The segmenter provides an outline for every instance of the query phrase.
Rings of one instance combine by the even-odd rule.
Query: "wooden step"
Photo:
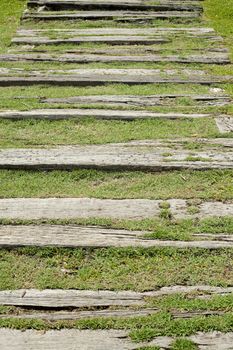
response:
[[[163,171],[167,170],[188,169],[202,170],[213,169],[233,169],[233,146],[232,148],[233,139],[218,139],[219,145],[215,144],[215,139],[207,139],[205,145],[205,140],[201,140],[195,139],[194,143],[199,142],[199,148],[202,143],[202,150],[195,149],[193,150],[186,149],[183,140],[174,140],[174,142],[158,141],[136,141],[124,143],[99,145],[62,146],[54,148],[20,149],[0,149],[0,169],[10,169],[61,170],[67,170],[85,168],[85,169],[122,170]],[[193,142],[191,138],[189,142]]]
[[[37,8],[41,6],[45,6],[47,10],[51,11],[78,10],[142,10],[167,11],[201,11],[202,7],[199,2],[189,1],[191,2],[185,1],[185,2],[177,0],[175,1],[164,0],[157,2],[135,0],[133,1],[120,1],[112,0],[108,1],[104,0],[75,0],[71,1],[51,0],[30,0],[27,5],[30,8]]]
[[[157,247],[190,248],[213,249],[233,248],[233,235],[200,235],[192,236],[198,239],[203,237],[208,240],[191,241],[167,240],[149,239],[144,236],[146,232],[140,231],[132,231],[112,229],[100,227],[89,227],[73,225],[41,225],[37,226],[33,225],[8,225],[2,225],[0,228],[0,247],[21,247],[25,246],[48,247],[68,247],[75,248],[79,247],[86,248],[119,247],[144,247],[142,248]]]
[[[62,54],[58,55],[50,54],[4,54],[0,55],[0,62],[17,62],[21,61],[28,62],[53,62],[76,63],[84,63],[101,62],[105,63],[118,62],[150,62],[154,63],[167,62],[182,63],[187,64],[191,63],[214,64],[228,64],[231,62],[227,53],[215,53],[213,52],[209,54],[189,54],[181,56],[179,55],[151,55],[153,54],[145,55],[115,55],[81,54],[77,55],[73,54]]]
[[[163,287],[154,291],[145,292],[123,291],[115,291],[101,290],[95,291],[91,290],[57,289],[47,289],[43,290],[31,289],[5,290],[0,290],[0,305],[13,306],[32,307],[52,309],[61,308],[90,308],[103,307],[120,306],[124,307],[135,306],[145,306],[148,298],[153,298],[171,295],[182,294],[191,294],[195,293],[198,299],[198,292],[202,298],[204,294],[207,298],[213,295],[231,295],[233,292],[233,287],[218,287],[206,285],[178,286]]]
[[[137,220],[149,218],[160,218],[163,212],[162,205],[163,201],[159,200],[135,199],[125,199],[121,200],[115,199],[76,198],[75,198],[6,198],[0,200],[0,218],[11,220],[51,220],[70,220],[80,218],[101,218],[122,219]],[[229,201],[225,203],[221,202],[201,202],[196,208],[196,213],[190,213],[189,208],[190,206],[187,200],[179,199],[170,199],[166,201],[168,206],[168,210],[170,216],[176,219],[191,218],[197,218],[201,219],[211,217],[233,216],[233,202]]]
[[[36,97],[41,103],[56,104],[81,104],[96,105],[98,104],[108,106],[134,106],[138,107],[157,106],[171,106],[171,104],[183,98],[190,100],[191,105],[200,104],[200,105],[217,106],[222,106],[230,104],[232,102],[230,97],[225,95],[218,96],[216,95],[201,95],[179,94],[165,94],[161,95],[136,95],[103,95],[81,96],[77,96],[61,98],[44,98]],[[223,116],[220,120],[225,118]],[[17,98],[23,98],[18,96]]]
[[[32,13],[25,12],[22,18],[24,20],[42,20],[47,21],[56,20],[56,21],[60,20],[64,21],[69,20],[112,20],[129,22],[134,21],[145,21],[159,19],[163,20],[164,19],[168,20],[170,19],[191,20],[200,18],[200,12],[196,11],[163,11],[158,12],[152,11],[139,11],[141,12],[133,11],[106,11],[100,11],[85,11],[61,13],[60,11],[46,12],[47,11],[35,12],[30,12]]]
[[[17,37],[12,39],[12,44],[19,44],[26,45],[24,44],[37,45],[50,45],[71,44],[79,44],[92,42],[93,43],[99,44],[120,45],[147,45],[162,44],[166,44],[170,42],[170,40],[166,38],[160,37],[138,36],[126,36],[121,35],[117,36],[84,36],[65,38],[50,39],[45,37]]]
[[[136,110],[129,110],[87,109],[45,109],[25,111],[10,110],[0,111],[0,118],[3,119],[19,120],[22,119],[39,119],[52,120],[75,119],[80,119],[84,118],[91,117],[98,119],[109,120],[125,120],[132,121],[130,120],[149,119],[187,119],[208,118],[213,117],[213,114],[203,113],[190,114],[180,113],[159,113],[148,111]],[[225,116],[218,116],[218,120],[224,119],[226,117]]]
[[[3,68],[0,72],[0,86],[25,86],[41,84],[67,86],[89,86],[104,85],[109,83],[116,84],[114,83],[127,84],[137,84],[166,83],[189,84],[201,84],[206,85],[226,83],[233,83],[233,76],[212,76],[204,71],[188,69],[179,70],[175,69],[168,70],[152,69],[80,69],[64,70],[60,69],[54,70],[51,69],[46,72],[41,70],[28,71],[23,69],[11,68]]]
[[[104,35],[113,36],[120,35],[127,36],[131,36],[142,35],[147,36],[176,35],[186,35],[198,37],[206,37],[210,36],[211,37],[218,36],[213,28],[203,27],[158,27],[136,28],[106,27],[98,27],[96,28],[86,28],[74,29],[76,28],[65,29],[61,28],[57,29],[52,28],[50,29],[19,28],[16,32],[17,36],[30,37],[53,34],[51,35],[55,36],[55,35],[59,37],[71,35],[76,36],[86,36],[84,35],[93,36]]]

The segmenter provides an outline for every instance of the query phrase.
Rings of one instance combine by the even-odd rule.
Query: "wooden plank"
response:
[[[85,227],[74,225],[41,225],[37,226],[33,225],[20,225],[16,226],[12,225],[2,225],[0,228],[0,247],[19,247],[26,246],[49,247],[82,247],[87,248],[92,247],[96,248],[103,247],[142,247],[146,248],[151,247],[163,247],[186,248],[218,249],[229,248],[233,248],[233,236],[222,237],[222,236],[215,235],[215,237],[204,236],[204,238],[210,239],[206,241],[178,241],[166,240],[146,239],[144,236],[145,232],[141,231],[133,231],[110,229],[99,227]],[[195,238],[203,238],[203,236],[196,235]]]
[[[130,95],[104,95],[82,96],[77,96],[62,98],[44,98],[34,97],[39,99],[41,103],[56,104],[83,104],[94,105],[98,104],[108,106],[108,105],[121,106],[139,106],[143,107],[150,106],[157,106],[170,105],[175,102],[181,98],[185,98],[189,99],[192,104],[200,103],[202,105],[218,106],[222,106],[227,105],[231,103],[231,98],[226,95],[219,96],[215,95],[201,95],[179,94],[166,94],[162,95],[144,95],[140,96]],[[19,96],[18,98],[23,98]]]
[[[127,21],[140,20],[147,21],[145,20],[164,19],[174,19],[174,18],[183,20],[184,19],[196,19],[200,17],[200,12],[196,11],[163,11],[157,12],[151,11],[147,12],[139,11],[118,11],[120,10],[112,11],[103,11],[85,11],[61,13],[60,11],[46,12],[46,11],[27,13],[29,12],[25,12],[22,17],[23,20],[44,20],[48,21],[53,20],[81,20],[79,19],[88,20],[114,20]]]
[[[48,321],[74,320],[88,319],[103,318],[124,318],[141,317],[153,315],[158,313],[158,309],[152,309],[146,308],[148,309],[133,310],[135,309],[104,310],[82,311],[67,311],[41,312],[31,313],[9,314],[0,314],[0,319],[40,319]],[[175,318],[191,318],[193,314],[184,313],[180,313],[180,317],[178,313],[176,313]],[[221,312],[214,311],[210,314],[221,314]],[[207,313],[202,312],[201,315],[206,315]]]
[[[10,110],[0,111],[0,118],[3,119],[19,120],[20,119],[45,119],[52,120],[75,119],[80,119],[88,117],[92,117],[97,119],[110,120],[127,120],[152,119],[156,118],[161,119],[188,119],[209,118],[213,116],[212,114],[206,114],[208,113],[200,114],[168,113],[159,113],[139,110],[139,111],[120,110],[96,109],[39,109],[41,110],[20,111],[14,110]]]
[[[69,1],[43,0],[30,0],[27,5],[30,8],[37,8],[41,6],[45,6],[47,8],[45,10],[53,11],[76,10],[93,10],[97,9],[106,10],[121,10],[125,9],[132,10],[143,10],[166,11],[170,11],[174,10],[179,11],[201,11],[202,7],[198,1],[197,2],[191,1],[192,2],[172,1],[165,1],[165,0],[157,2],[143,1],[136,1],[138,0],[130,1],[122,1],[110,0],[112,1],[97,0],[93,1],[89,0]]]
[[[188,337],[185,337],[185,339],[188,339],[194,342],[198,347],[198,349],[203,350],[230,350],[232,349],[233,337],[233,333],[223,333],[215,331],[207,333],[199,332],[195,335],[192,335]],[[175,340],[176,339],[172,337],[162,336],[161,337],[157,337],[146,345],[151,346],[159,346],[159,347],[168,349],[172,349],[172,344]]]
[[[16,350],[14,349],[23,350],[27,349],[34,350],[79,350],[77,349],[84,350],[131,350],[139,348],[139,345],[133,343],[129,340],[128,335],[125,331],[109,330],[100,330],[96,331],[88,330],[71,330],[48,331],[44,332],[32,330],[23,331],[2,328],[0,331],[0,338],[1,350]]]
[[[105,63],[114,62],[155,62],[153,63],[165,62],[185,63],[186,64],[191,63],[214,64],[228,64],[231,62],[228,54],[224,53],[212,53],[210,54],[205,53],[201,54],[188,54],[182,57],[178,55],[155,55],[151,54],[147,55],[109,55],[87,54],[82,54],[78,55],[72,54],[59,54],[61,55],[47,54],[4,54],[0,55],[0,62],[10,61],[17,62],[21,61],[28,62],[53,62],[76,63],[80,63],[101,62]]]
[[[87,290],[77,290],[71,289],[67,290],[63,289],[47,289],[43,290],[31,289],[5,290],[0,290],[0,305],[13,306],[44,308],[52,309],[61,308],[107,307],[118,306],[126,307],[131,306],[144,306],[148,297],[153,297],[151,298],[177,294],[191,294],[196,293],[205,294],[205,296],[220,295],[227,295],[233,293],[233,287],[217,287],[205,285],[183,286],[179,286],[163,287],[154,291],[144,292],[122,291],[115,291],[101,290],[97,291]]]
[[[182,74],[177,70],[163,70],[165,71],[148,69],[89,69],[57,70],[48,70],[46,75],[43,71],[29,71],[17,69],[4,68],[0,74],[0,86],[25,86],[43,84],[65,86],[91,86],[104,85],[109,83],[136,84],[166,83],[189,84],[199,84],[206,85],[226,83],[233,83],[233,76],[213,76],[209,75],[203,71],[197,71],[185,69],[182,70]]]
[[[174,35],[182,35],[205,36],[203,37],[209,36],[211,37],[216,35],[216,31],[212,28],[204,27],[166,27],[132,28],[106,27],[101,28],[83,28],[77,29],[73,28],[69,29],[43,29],[19,28],[17,31],[17,36],[29,37],[30,36],[40,36],[48,34],[52,34],[58,36],[67,36],[71,35],[76,36],[86,36],[84,35],[92,36],[105,35],[114,36],[118,35],[129,36],[142,35],[146,36],[150,35]]]
[[[146,142],[133,142],[113,144],[101,145],[60,146],[55,148],[20,149],[0,149],[0,169],[23,169],[46,170],[56,170],[54,169],[66,170],[82,168],[89,169],[116,170],[129,170],[156,171],[182,169],[194,169],[198,170],[217,169],[233,169],[233,156],[232,147],[216,147],[206,144],[202,150],[192,150],[186,149],[178,140],[173,143],[169,144],[165,141],[160,143]]]
[[[228,133],[233,132],[233,117],[229,116],[224,116],[226,117],[219,117],[215,118],[216,124],[220,133]]]
[[[133,199],[127,199],[121,200],[113,199],[76,198],[6,198],[0,200],[0,218],[12,220],[35,220],[48,219],[61,220],[63,219],[68,220],[80,218],[104,218],[123,219],[136,220],[148,218],[156,218],[161,216],[161,200]],[[188,210],[188,204],[186,200],[180,199],[169,199],[167,201],[171,215],[176,219],[185,218],[197,218],[201,219],[211,217],[233,216],[233,205],[232,200],[226,203],[218,202],[203,202],[199,204],[197,213],[191,214]]]
[[[111,45],[131,45],[140,44],[144,45],[165,44],[170,42],[170,39],[159,37],[137,36],[125,36],[84,36],[65,38],[60,38],[50,39],[47,37],[17,37],[12,39],[12,44],[21,44],[25,45],[29,44],[38,45],[50,45],[71,44],[79,44],[92,42],[97,44],[104,43]]]
[[[121,309],[117,310],[105,310],[83,311],[61,311],[39,312],[23,312],[15,314],[14,313],[6,314],[1,314],[0,319],[40,319],[48,321],[54,321],[69,320],[71,321],[84,319],[105,318],[124,318],[141,317],[154,315],[162,310],[157,309],[142,309],[138,310],[130,309]],[[226,313],[223,311],[212,310],[210,311],[198,311],[184,312],[180,312],[170,311],[172,318],[177,319],[189,319],[200,316],[202,317],[213,316],[221,316]]]

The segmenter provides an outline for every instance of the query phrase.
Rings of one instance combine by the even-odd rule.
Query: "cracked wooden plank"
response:
[[[223,117],[219,117],[215,118],[216,124],[218,129],[220,133],[228,133],[233,132],[233,117],[231,116],[227,116]]]
[[[126,318],[150,316],[155,314],[161,311],[160,309],[150,308],[137,310],[133,309],[125,308],[126,309],[112,310],[105,310],[83,311],[60,311],[38,312],[23,312],[15,314],[14,313],[6,314],[1,314],[0,319],[40,319],[48,321],[75,320],[87,319],[102,318]],[[226,313],[223,311],[212,310],[210,311],[196,311],[184,312],[174,311],[170,312],[172,318],[177,319],[189,319],[200,316],[202,317],[215,316],[221,316]]]
[[[165,0],[157,2],[143,1],[133,0],[135,1],[119,1],[113,0],[109,1],[99,0],[95,1],[87,0],[72,1],[40,0],[31,0],[26,4],[30,8],[37,8],[41,6],[45,6],[47,10],[51,11],[78,10],[94,10],[98,9],[117,10],[121,10],[125,9],[130,10],[143,10],[166,11],[174,11],[172,10],[181,11],[202,11],[202,7],[199,2],[189,1],[191,2],[171,1]]]
[[[25,349],[36,350],[72,350],[77,349],[88,350],[131,350],[139,348],[139,345],[132,343],[128,337],[128,335],[125,331],[111,330],[100,330],[96,331],[88,330],[70,330],[48,331],[44,332],[32,330],[23,331],[2,328],[0,331],[0,338],[1,350],[14,350],[16,349],[21,350]]]
[[[113,20],[130,22],[131,21],[144,21],[158,19],[167,19],[194,20],[200,18],[200,12],[196,11],[157,11],[159,12],[151,11],[139,11],[123,11],[118,10],[114,11],[100,11],[85,11],[61,13],[60,11],[46,12],[47,11],[35,12],[25,12],[22,17],[23,20],[42,20],[47,21],[54,20],[58,21],[59,20],[65,21],[66,20]]]
[[[53,62],[76,63],[80,63],[101,62],[105,63],[112,62],[153,62],[157,63],[161,62],[190,63],[215,64],[229,64],[230,60],[228,54],[224,53],[212,53],[210,54],[190,54],[182,57],[179,55],[151,55],[153,54],[145,55],[109,55],[87,54],[82,54],[78,55],[72,54],[62,54],[58,55],[46,54],[4,54],[0,55],[0,62],[17,62],[21,61],[28,62]],[[143,43],[143,38],[141,38],[141,39]]]
[[[39,109],[41,110],[20,111],[14,110],[10,110],[0,111],[0,118],[3,119],[19,120],[22,119],[40,119],[55,120],[76,119],[80,119],[88,117],[92,117],[97,119],[110,120],[125,120],[132,121],[130,120],[149,119],[186,119],[209,118],[213,116],[212,114],[202,113],[197,114],[173,113],[159,113],[147,111],[137,111],[98,109]]]
[[[232,294],[233,290],[233,287],[217,287],[205,285],[189,286],[178,286],[164,287],[154,291],[144,292],[122,291],[117,291],[101,290],[97,291],[89,290],[77,290],[71,289],[67,290],[63,289],[46,289],[42,290],[32,289],[4,290],[0,290],[0,305],[10,306],[31,307],[36,307],[52,309],[61,308],[73,308],[96,307],[105,307],[120,306],[124,307],[135,306],[144,306],[148,298],[152,298],[177,294],[181,294],[200,293],[210,297],[213,295],[225,295]]]
[[[85,198],[7,198],[5,199],[0,199],[0,218],[5,219],[13,220],[17,219],[22,220],[35,220],[48,219],[61,220],[63,219],[68,220],[80,218],[104,218],[123,219],[136,220],[148,218],[158,218],[161,214],[161,205],[163,201],[159,200],[135,199],[107,199]],[[169,207],[169,211],[172,217],[176,219],[187,218],[197,218],[201,219],[211,217],[233,216],[233,202],[229,201],[225,203],[221,202],[203,202],[198,205],[196,214],[192,214],[188,211],[189,206],[187,201],[182,199],[170,199],[166,201]],[[144,244],[152,244],[152,242],[144,242]],[[212,244],[217,244],[217,242],[212,242]]]
[[[226,95],[201,95],[179,94],[166,94],[162,95],[144,95],[140,96],[130,95],[104,95],[82,96],[77,96],[62,98],[41,98],[37,97],[41,103],[56,104],[83,104],[94,105],[99,104],[107,106],[109,105],[120,106],[138,106],[142,107],[151,106],[159,106],[168,105],[170,106],[172,102],[175,102],[181,98],[185,98],[189,99],[192,104],[198,103],[202,105],[217,106],[221,106],[230,104],[232,102],[230,97]]]
[[[203,144],[203,149],[199,150],[190,150],[185,148],[185,144],[181,145],[183,141],[177,140],[172,143],[164,141],[138,141],[123,143],[99,145],[61,146],[54,148],[37,148],[33,149],[13,148],[0,150],[0,169],[7,169],[62,170],[81,169],[124,170],[159,171],[165,170],[188,169],[202,170],[213,169],[233,169],[233,163],[232,139],[226,141],[228,147],[224,147],[225,141],[219,140],[222,147],[214,145],[209,143],[213,140],[208,138],[207,144],[202,138],[199,142]]]
[[[158,313],[158,309],[146,308],[148,309],[142,309],[138,310],[132,309],[106,310],[80,311],[67,311],[41,312],[31,313],[9,314],[1,314],[0,319],[40,319],[48,321],[74,320],[88,319],[103,318],[124,318],[141,317],[153,315]],[[193,314],[188,315],[188,313],[180,313],[181,318],[191,318]],[[214,311],[210,314],[216,315],[221,314],[221,312]],[[175,313],[175,318],[179,318],[179,313]],[[201,314],[207,317],[207,312]],[[211,313],[209,311],[208,315]]]
[[[210,240],[196,241],[175,241],[169,240],[147,239],[144,231],[131,231],[98,227],[86,227],[74,225],[16,225],[2,225],[0,228],[0,247],[19,247],[26,246],[49,247],[79,247],[86,248],[90,247],[94,248],[107,247],[142,247],[146,248],[151,247],[163,247],[186,248],[218,249],[229,248],[233,248],[233,238],[230,236],[224,237],[216,235],[209,236],[193,236],[197,238],[207,238]]]

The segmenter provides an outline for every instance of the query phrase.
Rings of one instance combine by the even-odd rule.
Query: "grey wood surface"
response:
[[[214,139],[208,139],[206,145],[204,139],[200,139],[198,143],[202,143],[202,149],[190,150],[186,148],[183,140],[174,140],[174,142],[160,141],[139,141],[113,144],[95,145],[65,146],[61,146],[50,148],[18,148],[0,149],[0,169],[34,169],[39,170],[68,169],[87,168],[110,170],[131,170],[154,171],[182,169],[194,169],[198,170],[217,169],[233,169],[233,162],[232,139],[225,140],[219,139],[220,146],[214,145]],[[209,144],[213,140],[213,145]],[[192,142],[191,138],[188,142]],[[198,138],[194,142],[198,142]]]
[[[224,53],[212,53],[210,54],[193,54],[182,57],[178,55],[145,55],[109,55],[87,54],[82,54],[78,55],[74,54],[62,54],[58,55],[46,54],[4,54],[0,55],[0,62],[12,62],[10,61],[17,62],[21,61],[28,62],[54,62],[77,63],[101,62],[105,63],[112,62],[153,62],[157,63],[162,62],[189,63],[216,64],[226,64],[231,63],[228,54]],[[146,41],[147,39],[140,38],[142,42]],[[151,39],[148,40],[151,42]]]
[[[193,237],[199,240],[195,241],[181,241],[150,239],[144,237],[145,232],[141,231],[133,231],[121,230],[98,227],[85,227],[73,225],[8,225],[0,225],[0,247],[14,247],[29,246],[46,247],[50,246],[63,247],[96,247],[143,247],[164,247],[187,248],[218,249],[233,247],[233,235],[197,235]],[[207,240],[200,240],[201,239],[209,239]]]
[[[2,328],[0,331],[0,338],[1,350],[75,350],[131,350],[139,348],[139,345],[131,342],[126,331],[108,330],[100,330],[96,331],[84,330],[71,330],[49,331],[45,332],[41,331],[29,330],[23,331]]]
[[[60,11],[46,12],[46,11],[27,13],[29,12],[24,13],[21,19],[40,20],[63,20],[76,20],[80,19],[87,20],[122,20],[127,21],[138,20],[142,20],[167,19],[175,19],[173,18],[182,19],[196,19],[200,16],[200,12],[196,11],[156,11],[143,11],[123,11],[118,10],[114,11],[100,11],[82,11],[62,13]]]
[[[117,291],[101,290],[95,291],[91,290],[57,289],[46,289],[42,290],[32,289],[4,290],[0,290],[0,305],[11,306],[32,307],[49,308],[47,309],[66,308],[103,307],[120,306],[124,307],[133,306],[145,306],[147,298],[154,298],[164,296],[177,294],[204,293],[205,297],[210,297],[213,295],[231,295],[233,292],[233,287],[217,287],[206,285],[178,286],[163,287],[154,291],[144,292],[122,291]],[[197,298],[203,295],[197,296]]]
[[[202,7],[200,2],[188,1],[183,2],[178,0],[174,1],[167,1],[165,0],[157,2],[143,1],[115,1],[117,0],[111,1],[99,0],[95,1],[87,0],[72,1],[38,0],[30,0],[27,5],[30,8],[36,8],[40,6],[46,6],[46,9],[51,10],[63,10],[86,9],[90,10],[97,9],[107,9],[112,10],[116,9],[121,10],[121,9],[142,10],[146,10],[165,11],[169,10],[188,11],[201,11]]]
[[[220,133],[226,133],[233,132],[233,117],[231,116],[226,116],[224,117],[218,117],[214,120],[216,120],[216,124],[218,128]]]
[[[126,120],[151,119],[157,118],[160,119],[180,119],[185,118],[189,119],[204,118],[208,118],[213,116],[213,114],[203,113],[190,114],[180,113],[158,113],[149,111],[135,110],[119,110],[97,109],[86,109],[45,109],[24,111],[10,110],[0,111],[0,118],[5,119],[47,119],[51,120],[70,119],[80,119],[88,117],[92,117],[97,119],[114,120]],[[139,99],[139,101],[143,101],[143,99]],[[81,98],[80,98],[82,100],[86,100]]]
[[[126,219],[134,219],[155,218],[160,216],[161,212],[160,206],[162,202],[161,200],[133,199],[121,199],[123,200],[84,198],[8,198],[4,199],[0,199],[0,218],[9,219],[31,220],[50,219],[59,220],[63,219],[88,218],[103,218]],[[175,218],[200,218],[233,216],[233,202],[229,201],[225,203],[221,202],[202,202],[198,207],[198,212],[194,214],[190,214],[188,210],[188,205],[186,200],[178,199],[170,199],[166,201],[170,207],[170,213]]]

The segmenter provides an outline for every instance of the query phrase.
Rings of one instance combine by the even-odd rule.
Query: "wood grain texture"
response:
[[[42,110],[20,111],[14,110],[10,110],[0,111],[0,119],[10,119],[14,120],[23,119],[47,119],[51,120],[74,119],[80,119],[88,117],[92,117],[97,119],[112,120],[125,120],[152,119],[156,118],[161,119],[181,119],[185,118],[190,119],[204,118],[208,118],[213,116],[212,114],[202,113],[197,114],[173,113],[159,113],[147,111],[140,111],[97,109],[40,109]],[[82,100],[86,100],[84,99],[80,98]]]
[[[87,69],[51,69],[46,71],[46,73],[42,70],[34,70],[28,71],[23,69],[1,68],[0,71],[0,86],[9,86],[43,84],[67,86],[93,86],[104,85],[110,83],[136,84],[165,83],[173,83],[184,84],[188,83],[209,85],[217,83],[229,83],[233,82],[233,76],[210,76],[205,70],[196,70],[185,68],[182,71],[177,69],[163,69],[165,70],[157,69]]]
[[[160,309],[141,309],[137,310],[133,309],[125,308],[124,309],[110,310],[106,309],[104,310],[82,311],[55,311],[33,312],[33,310],[26,313],[22,312],[16,314],[12,313],[8,314],[1,314],[0,319],[40,319],[48,321],[55,321],[68,320],[70,321],[86,319],[105,318],[128,318],[150,316],[155,314],[161,311]],[[212,310],[210,311],[202,311],[180,312],[171,311],[170,314],[174,319],[189,319],[200,316],[204,317],[209,316],[221,316],[226,313],[223,311]]]
[[[53,62],[76,63],[80,63],[101,62],[105,63],[114,62],[153,62],[157,63],[162,62],[189,63],[216,64],[229,64],[230,60],[228,54],[222,53],[212,53],[210,54],[193,54],[182,57],[178,55],[149,55],[117,55],[119,56],[111,55],[85,54],[76,55],[74,54],[63,54],[57,55],[43,54],[8,54],[0,55],[0,62],[12,62],[10,61],[17,62],[21,61],[28,62]],[[144,40],[142,37],[141,39],[142,43]]]
[[[197,103],[202,105],[219,106],[227,105],[232,102],[230,97],[225,95],[220,96],[210,95],[200,95],[178,94],[166,94],[162,95],[145,95],[141,96],[129,95],[109,95],[77,96],[61,98],[41,98],[37,97],[41,103],[58,104],[83,104],[94,105],[98,104],[108,106],[108,105],[121,106],[139,106],[141,107],[170,105],[175,102],[181,98],[186,98],[191,100],[192,105]]]
[[[198,347],[198,349],[203,350],[232,350],[233,337],[233,333],[223,333],[215,331],[207,333],[199,332],[196,334],[185,338],[189,339],[195,343]],[[172,348],[172,344],[175,339],[175,338],[165,336],[161,337],[157,337],[148,344],[148,346],[151,346],[156,345],[162,348],[170,349]]]
[[[85,11],[61,13],[60,11],[56,11],[48,12],[45,11],[28,13],[26,12],[22,17],[23,20],[44,20],[48,21],[53,20],[59,21],[58,20],[66,21],[64,20],[77,20],[81,19],[86,20],[121,20],[125,21],[142,20],[167,19],[175,19],[173,18],[182,19],[196,19],[200,16],[200,12],[196,11],[156,11],[158,12],[152,11],[122,11],[118,10],[114,11],[100,11]]]
[[[162,200],[133,199],[113,200],[113,199],[67,198],[49,198],[45,199],[29,198],[7,198],[5,199],[0,199],[0,218],[9,219],[29,220],[52,219],[57,220],[61,219],[90,218],[136,219],[153,218],[160,217],[161,211],[160,207]],[[198,212],[194,214],[190,214],[188,210],[188,205],[186,200],[178,199],[170,199],[166,201],[170,207],[170,213],[175,218],[200,218],[233,216],[233,205],[232,200],[226,203],[218,202],[202,202],[198,207]]]
[[[203,149],[199,150],[190,150],[185,147],[185,140],[175,140],[171,142],[165,140],[149,141],[138,141],[114,144],[94,145],[66,146],[62,146],[51,148],[37,148],[33,149],[13,148],[0,150],[0,169],[11,169],[62,170],[78,169],[82,168],[89,169],[118,170],[129,170],[156,171],[182,169],[194,169],[198,170],[217,169],[233,169],[233,162],[232,139],[224,140],[218,139],[220,147],[216,144],[214,139],[207,139],[205,144],[205,139],[200,139],[199,142],[203,144]],[[191,138],[188,142],[192,142]],[[193,141],[198,142],[198,140]]]
[[[34,350],[104,350],[131,350],[139,348],[139,345],[133,343],[129,340],[128,335],[125,331],[105,330],[96,331],[84,330],[70,330],[50,331],[44,332],[32,330],[27,330],[23,332],[18,330],[4,329],[0,329],[0,338],[1,350],[23,350],[27,349]]]
[[[73,308],[96,307],[101,307],[122,306],[126,307],[131,306],[144,306],[148,297],[153,298],[164,296],[177,294],[204,293],[205,297],[209,297],[213,295],[227,295],[233,293],[233,287],[217,287],[205,285],[183,286],[179,286],[163,287],[154,291],[144,292],[122,291],[116,291],[101,290],[97,291],[87,290],[77,290],[71,289],[67,290],[61,289],[47,289],[43,290],[31,289],[5,290],[0,291],[0,305],[11,306],[32,307],[36,307],[52,309],[61,308]]]
[[[81,247],[88,248],[92,247],[96,248],[103,247],[142,247],[146,248],[151,247],[163,247],[186,248],[219,249],[233,247],[233,236],[229,235],[222,236],[216,235],[207,236],[197,235],[193,238],[209,239],[208,240],[190,241],[180,241],[149,239],[144,238],[145,231],[132,231],[112,229],[108,229],[100,227],[85,227],[73,225],[19,225],[16,226],[12,225],[2,225],[0,228],[0,247],[17,247],[26,246],[49,247]]]
[[[29,8],[37,8],[41,6],[46,6],[46,9],[51,10],[80,10],[93,10],[98,9],[119,10],[123,9],[136,10],[141,10],[170,11],[174,10],[179,11],[201,11],[202,7],[198,1],[196,2],[192,1],[188,2],[177,1],[162,1],[156,2],[142,1],[115,1],[117,0],[111,1],[99,0],[95,1],[87,0],[72,1],[38,0],[30,0],[27,4]]]
[[[101,43],[111,45],[147,45],[162,44],[166,44],[170,42],[170,40],[166,38],[160,37],[136,36],[131,35],[125,36],[121,35],[117,36],[82,36],[63,38],[55,38],[51,39],[48,37],[36,37],[38,36],[32,37],[16,37],[11,40],[12,44],[31,45],[49,45],[72,44],[77,44],[90,43],[88,42],[99,44]]]
[[[216,123],[217,126],[220,133],[228,133],[233,132],[233,117],[229,116],[230,117],[227,116],[223,117],[218,117],[215,119]]]

